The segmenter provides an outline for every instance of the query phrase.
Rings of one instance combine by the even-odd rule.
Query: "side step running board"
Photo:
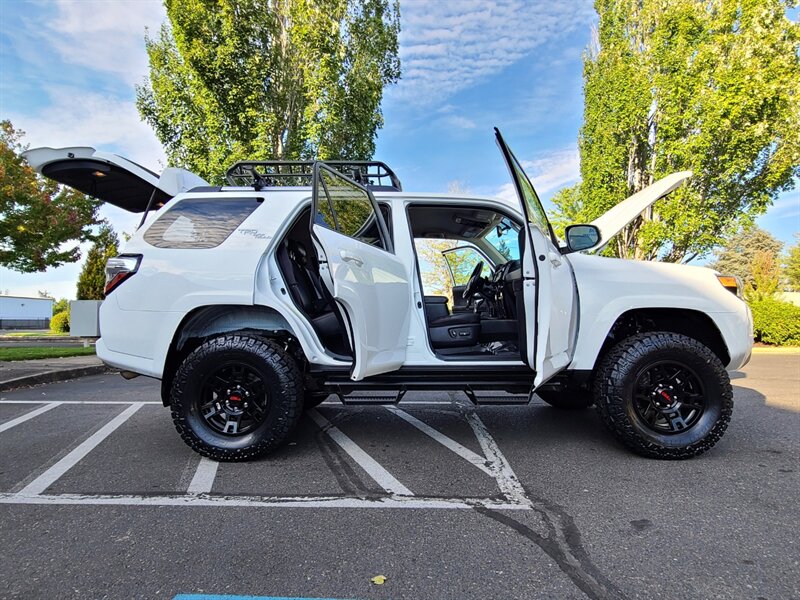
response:
[[[462,390],[469,400],[475,405],[525,405],[530,403],[532,393],[525,395],[477,395],[473,389],[468,387]]]
[[[389,404],[394,405],[398,404],[405,394],[407,390],[400,390],[396,395],[390,396],[369,396],[365,395],[353,396],[347,396],[337,392],[335,394],[343,405],[354,406],[383,405]]]

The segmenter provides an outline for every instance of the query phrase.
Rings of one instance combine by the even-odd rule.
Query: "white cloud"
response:
[[[563,37],[577,27],[590,22],[592,13],[591,3],[585,0],[578,2],[551,3],[522,0],[498,0],[489,4],[483,0],[437,1],[404,0],[401,6],[402,30],[400,40],[400,54],[403,67],[402,79],[395,92],[402,99],[420,105],[439,102],[462,90],[482,82],[520,59],[537,47]]]
[[[155,33],[165,18],[165,12],[160,0],[57,0],[56,5],[57,15],[41,29],[42,36],[58,53],[61,59],[67,63],[82,66],[93,70],[113,73],[128,84],[139,83],[148,72],[148,64],[144,41],[145,27]]]
[[[141,121],[133,101],[102,93],[64,86],[51,86],[42,91],[50,97],[50,105],[34,113],[13,113],[8,116],[16,126],[26,132],[25,140],[32,147],[42,146],[59,147],[83,145],[116,152],[156,171],[160,171],[159,163],[165,163],[165,153],[150,127]]]
[[[573,147],[552,151],[532,160],[520,161],[540,197],[559,189],[578,180],[580,175],[580,163],[578,149]],[[515,187],[512,182],[507,182],[498,188],[492,195],[505,200],[516,202],[517,198]]]

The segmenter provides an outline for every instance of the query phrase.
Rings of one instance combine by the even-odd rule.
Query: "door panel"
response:
[[[571,266],[566,258],[559,251],[550,225],[537,194],[521,165],[503,139],[499,131],[495,129],[497,142],[505,159],[514,182],[520,204],[528,222],[522,241],[523,301],[523,314],[518,316],[521,327],[520,340],[524,359],[535,372],[534,388],[538,386],[569,365],[572,357],[576,324],[577,292]]]
[[[354,361],[351,377],[354,381],[398,369],[405,362],[411,304],[410,287],[404,263],[391,252],[392,246],[384,220],[372,196],[367,190],[318,162],[314,167],[313,214],[311,229],[320,264],[320,275],[344,314],[354,353]]]

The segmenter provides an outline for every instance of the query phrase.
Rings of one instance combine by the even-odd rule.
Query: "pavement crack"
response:
[[[592,600],[627,600],[625,594],[606,577],[599,570],[592,562],[588,553],[582,545],[580,532],[572,517],[560,506],[548,500],[542,499],[531,499],[532,510],[541,516],[547,530],[547,535],[540,534],[519,520],[502,511],[481,506],[474,507],[477,512],[499,523],[512,529],[520,535],[536,545],[545,552],[583,593]]]

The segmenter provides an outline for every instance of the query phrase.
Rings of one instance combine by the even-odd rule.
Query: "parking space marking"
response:
[[[57,401],[35,400],[11,400],[1,399],[0,404],[60,404],[71,405],[82,404],[97,405],[129,405],[133,404],[148,405],[163,405],[163,403],[159,401]]]
[[[263,497],[254,496],[168,495],[151,496],[58,494],[24,496],[19,493],[0,493],[0,504],[69,505],[167,506],[171,507],[186,506],[255,507],[278,508],[367,508],[390,509],[472,509],[478,506],[500,510],[531,510],[531,505],[488,498],[430,498],[400,495],[396,494],[377,498],[339,497],[283,497],[279,496]]]
[[[488,459],[481,456],[448,437],[432,427],[404,411],[392,406],[386,406],[387,410],[412,425],[453,452],[466,460],[491,477],[495,477],[495,473],[486,465]]]
[[[132,403],[131,405],[52,466],[20,491],[18,496],[36,496],[42,493],[76,464],[142,407],[144,403]]]
[[[415,495],[352,440],[337,428],[314,408],[305,413],[338,445],[379,485],[389,494],[408,496]]]
[[[50,402],[21,416],[0,425],[0,433],[8,430],[18,425],[36,417],[62,404],[61,402]]]
[[[202,494],[207,494],[211,492],[218,468],[219,463],[206,457],[202,457],[199,463],[194,476],[186,492],[193,495]]]
[[[485,425],[474,410],[467,408],[463,412],[465,418],[472,428],[485,455],[489,460],[487,466],[493,471],[493,475],[504,495],[510,500],[528,506],[532,505],[527,495],[525,490],[510,464],[502,453],[497,443],[491,435]]]

